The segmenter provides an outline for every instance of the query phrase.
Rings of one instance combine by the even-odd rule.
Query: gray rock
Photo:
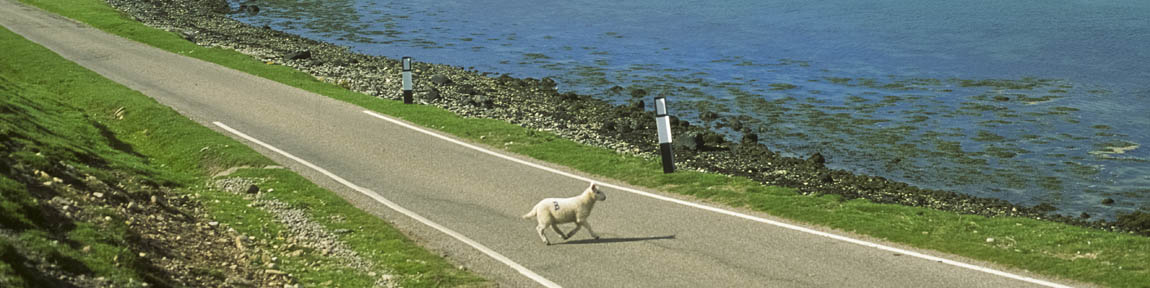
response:
[[[704,140],[701,134],[697,132],[691,132],[680,136],[673,144],[677,148],[682,149],[686,149],[692,151],[696,151],[701,150],[704,146]]]
[[[469,99],[469,103],[474,106],[488,108],[494,105],[492,101],[489,97],[482,95],[475,95]]]
[[[719,115],[715,112],[707,111],[708,112],[704,112],[699,115],[700,120],[707,122],[710,122],[715,120],[718,119]]]
[[[808,157],[807,162],[812,164],[821,165],[825,164],[826,161],[824,156],[817,152]]]
[[[757,143],[759,139],[758,135],[754,133],[745,133],[742,139],[743,143]]]
[[[441,95],[440,91],[435,88],[433,88],[425,94],[423,95],[423,99],[430,102],[431,101],[435,101],[439,99],[440,99]]]
[[[833,179],[831,175],[828,173],[822,173],[817,176],[817,178],[818,180],[823,183],[833,183]]]
[[[312,55],[310,51],[304,50],[306,51],[301,51],[290,53],[286,55],[285,54],[285,58],[292,60],[300,60],[309,59],[313,56]]]
[[[458,88],[458,92],[465,95],[476,95],[478,92],[474,87],[473,85],[465,84],[463,85],[459,85]]]
[[[433,76],[430,79],[431,82],[440,85],[448,85],[453,84],[453,82],[449,77],[442,75],[438,74]]]
[[[727,126],[736,131],[742,130],[743,126],[743,125],[742,121],[737,118],[733,117],[731,117],[727,119]]]
[[[246,193],[251,194],[255,194],[259,192],[260,191],[260,187],[256,185],[250,185],[246,191]]]
[[[187,41],[195,43],[196,41],[196,36],[194,32],[190,31],[183,31],[182,30],[181,35]]]
[[[641,100],[636,99],[636,100],[631,101],[630,106],[632,109],[636,110],[641,111],[645,109],[645,105],[643,101]]]
[[[644,97],[648,95],[648,93],[646,90],[642,89],[635,89],[631,91],[631,96],[635,98],[639,98]]]
[[[255,5],[247,5],[241,4],[238,11],[242,13],[245,12],[250,15],[257,15],[260,11],[260,10],[259,6]],[[224,4],[226,5],[226,1]]]

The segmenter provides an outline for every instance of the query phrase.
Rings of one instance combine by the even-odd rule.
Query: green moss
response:
[[[823,79],[825,79],[831,82],[831,83],[843,85],[849,84],[852,80],[852,78],[847,78],[831,77],[827,77]]]
[[[772,83],[767,86],[771,86],[770,90],[788,90],[798,88],[798,86],[792,84],[782,83]]]
[[[923,122],[929,119],[929,117],[924,115],[913,115],[907,118],[911,119],[910,120],[906,122],[911,123],[916,123]]]
[[[989,131],[979,130],[976,137],[973,138],[973,140],[983,142],[999,142],[1005,140],[1005,137],[995,134]]]
[[[1028,90],[1039,86],[1040,82],[1032,79],[1016,80],[994,79],[973,80],[959,79],[958,82],[961,87],[984,87],[1019,90]]]

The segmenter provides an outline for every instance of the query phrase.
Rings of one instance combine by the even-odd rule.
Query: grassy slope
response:
[[[0,50],[7,51],[0,56],[0,76],[8,83],[20,83],[22,96],[5,91],[5,98],[34,103],[37,117],[4,117],[5,125],[38,127],[42,129],[28,128],[29,134],[52,145],[38,148],[63,153],[87,153],[95,156],[85,158],[113,163],[112,169],[150,172],[147,177],[201,195],[212,216],[242,232],[285,247],[284,228],[266,212],[246,205],[250,202],[237,195],[204,187],[212,172],[240,165],[259,167],[275,164],[244,145],[197,124],[146,96],[106,79],[4,29],[0,29]],[[312,219],[333,230],[342,228],[354,231],[340,236],[359,254],[396,275],[406,287],[484,285],[485,280],[454,268],[443,259],[425,250],[379,219],[352,206],[335,194],[317,186],[285,169],[244,169],[235,175],[266,180],[262,187],[285,192],[265,194],[298,208],[308,208]],[[331,280],[340,287],[370,287],[374,277],[336,265],[317,251],[305,250],[304,254],[280,257],[277,268],[293,274],[305,285],[312,286]],[[113,243],[93,245],[97,251],[113,251],[106,253],[92,253],[92,262],[98,276],[112,277],[123,283],[129,279],[141,279],[133,271],[114,268],[106,263],[124,249],[115,247],[121,233],[91,230],[82,225],[74,233],[84,243]],[[23,186],[3,177],[0,182],[4,197],[2,214],[5,227],[11,227],[8,222],[19,223],[38,208]],[[115,138],[124,142],[143,157],[137,157],[110,149],[90,122],[104,124]],[[21,236],[20,247],[53,247],[50,237],[35,229]],[[0,263],[0,278],[17,279],[13,266]],[[65,255],[77,254],[71,247],[55,247]],[[330,215],[343,215],[344,221],[334,220]],[[0,243],[0,248],[14,247],[9,243]],[[122,110],[123,119],[118,119],[116,111]],[[24,153],[15,155],[36,159]]]
[[[0,152],[5,158],[0,160],[4,167],[0,172],[0,225],[12,234],[0,238],[0,286],[22,286],[37,283],[44,285],[56,284],[53,277],[35,269],[28,269],[16,264],[28,261],[27,255],[39,255],[54,263],[61,263],[62,270],[74,273],[90,271],[122,284],[139,277],[143,272],[130,267],[114,265],[113,258],[122,259],[124,263],[134,263],[136,256],[123,247],[125,225],[120,221],[110,221],[101,224],[84,221],[71,221],[40,209],[40,201],[33,194],[53,194],[53,190],[25,184],[31,171],[47,171],[51,175],[62,175],[51,168],[60,162],[78,166],[83,173],[101,175],[100,168],[108,167],[150,177],[154,174],[124,153],[113,150],[106,141],[101,140],[97,128],[89,123],[82,113],[60,102],[44,91],[28,88],[13,82],[4,73],[0,73],[0,137]],[[91,166],[75,165],[82,159],[99,158],[105,163],[91,163]],[[34,177],[32,182],[50,182],[46,177]],[[91,247],[89,253],[80,253],[81,246]],[[60,241],[78,243],[74,245],[62,245]]]
[[[747,179],[684,171],[670,175],[663,175],[657,162],[619,155],[607,150],[580,145],[546,133],[532,131],[500,121],[479,119],[463,119],[445,110],[418,105],[403,105],[393,101],[384,101],[318,81],[308,75],[283,66],[265,64],[237,52],[196,46],[171,33],[153,29],[126,19],[97,0],[75,0],[61,1],[23,0],[46,9],[84,22],[109,32],[163,49],[202,59],[345,101],[475,141],[594,174],[621,180],[636,185],[689,195],[734,206],[741,206],[792,219],[859,233],[910,245],[1007,265],[1044,274],[1113,286],[1142,287],[1150,284],[1150,238],[1118,233],[1100,231],[1024,218],[988,218],[910,207],[869,203],[864,200],[842,201],[832,196],[817,197],[799,196],[786,189],[761,185]]]

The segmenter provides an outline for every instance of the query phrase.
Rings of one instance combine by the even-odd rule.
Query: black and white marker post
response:
[[[402,78],[403,100],[404,104],[413,104],[412,82],[411,57],[402,57]]]
[[[670,120],[667,112],[665,96],[660,95],[654,98],[656,113],[656,118],[659,142],[664,173],[673,173],[675,169],[672,148],[672,143],[670,127]]]

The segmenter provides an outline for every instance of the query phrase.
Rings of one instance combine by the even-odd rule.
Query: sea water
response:
[[[1085,1],[1039,0],[991,1],[887,0],[772,1],[750,0],[709,1],[683,0],[592,1],[454,0],[328,0],[324,1],[233,1],[231,5],[254,4],[262,8],[259,14],[233,14],[239,20],[353,48],[356,52],[397,58],[408,55],[418,61],[453,65],[520,77],[550,77],[560,83],[560,90],[583,93],[620,104],[666,94],[672,112],[691,122],[719,129],[735,141],[746,132],[758,133],[761,142],[782,153],[799,157],[820,151],[833,168],[890,178],[926,188],[945,189],[977,196],[1004,199],[1020,205],[1052,204],[1064,215],[1092,214],[1103,218],[1150,207],[1150,130],[1150,1]],[[697,116],[704,111],[741,118],[747,129],[738,132],[716,122],[702,122]],[[1111,205],[1099,204],[1108,197],[1117,201]]]

